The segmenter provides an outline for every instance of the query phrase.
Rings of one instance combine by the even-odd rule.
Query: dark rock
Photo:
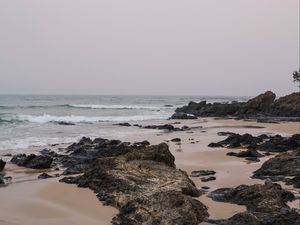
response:
[[[246,133],[246,134],[241,135],[232,133],[224,140],[217,143],[213,143],[209,144],[209,147],[223,147],[232,148],[243,147],[247,147],[252,150],[257,149],[255,150],[274,152],[285,152],[289,150],[294,150],[300,147],[300,134],[296,134],[291,136],[292,137],[283,137],[279,135],[272,136],[262,135],[256,137]]]
[[[258,150],[252,149],[247,149],[249,150],[238,152],[239,153],[231,152],[227,153],[226,155],[231,156],[233,156],[245,158],[257,158],[262,157],[264,156],[257,151]]]
[[[150,142],[146,140],[145,140],[141,142],[135,142],[134,145],[145,146],[150,145]]]
[[[245,159],[252,162],[260,162],[260,160],[256,157],[246,157]]]
[[[0,172],[5,168],[6,162],[1,159],[0,160]]]
[[[19,155],[14,155],[11,160],[12,163],[17,165],[20,166],[21,166],[34,169],[45,169],[50,168],[53,161],[53,160],[54,159],[49,156],[47,156],[31,154],[27,156],[24,154],[17,154]]]
[[[173,142],[181,142],[181,139],[179,138],[174,138],[170,140]]]
[[[211,188],[207,186],[206,186],[202,186],[201,188],[205,190],[207,190]]]
[[[290,152],[282,153],[274,157],[263,163],[263,164],[260,169],[256,170],[253,174],[254,179],[255,178],[264,179],[269,178],[275,181],[279,179],[281,181],[286,180],[287,184],[294,185],[295,188],[300,188],[299,182],[300,170],[300,155],[299,153],[294,151],[295,152]],[[295,177],[292,179],[283,179],[286,177]]]
[[[236,214],[228,219],[227,220],[211,221],[219,225],[262,225],[260,221],[257,218],[257,217],[250,213],[246,212],[242,213],[240,213]]]
[[[203,182],[207,182],[211,181],[216,180],[216,177],[211,176],[209,177],[205,177],[201,178],[202,183]]]
[[[282,97],[275,101],[271,108],[267,110],[267,114],[271,116],[282,117],[300,117],[300,112],[299,108],[300,104],[300,93],[298,93],[296,92],[289,95]]]
[[[132,124],[126,122],[124,123],[119,123],[113,125],[121,126],[130,127],[131,125]]]
[[[208,146],[208,147],[215,148],[223,147],[223,145],[219,143],[210,143]]]
[[[39,175],[38,178],[39,179],[45,179],[52,178],[52,176],[46,173],[43,173]]]
[[[177,112],[173,114],[170,119],[197,119],[197,117],[191,114],[184,113],[180,112]]]
[[[193,115],[197,117],[234,117],[238,119],[258,119],[259,122],[271,122],[279,120],[285,120],[300,121],[300,109],[299,111],[300,100],[299,93],[293,93],[275,100],[276,97],[274,93],[270,91],[268,91],[262,94],[261,94],[256,97],[251,99],[247,102],[218,103],[208,103],[204,101],[198,103],[194,102],[191,102],[187,105],[176,109],[175,111],[174,118],[178,118],[176,113],[189,114]]]
[[[218,136],[226,136],[235,135],[235,133],[231,132],[218,132],[218,134],[217,132]]]
[[[11,157],[13,155],[10,153],[6,153],[8,154],[5,154],[2,156],[7,157]]]
[[[295,196],[289,191],[282,189],[280,185],[267,180],[264,185],[258,184],[249,186],[247,185],[242,185],[236,188],[221,188],[209,193],[209,197],[216,201],[226,202],[233,203],[241,205],[245,205],[247,208],[247,212],[253,214],[258,220],[262,224],[274,224],[268,222],[272,221],[276,221],[282,214],[282,209],[286,208],[287,213],[292,213],[292,211],[286,203],[295,199]],[[294,218],[299,220],[300,216],[299,214]],[[229,222],[224,224],[230,224]],[[237,219],[234,221],[238,221]]]
[[[70,156],[74,163],[86,165],[83,171],[83,175],[75,177],[66,177],[61,180],[63,182],[76,184],[80,187],[88,187],[96,192],[98,197],[104,204],[113,206],[119,209],[120,213],[113,219],[112,224],[116,225],[125,224],[130,224],[134,225],[143,224],[155,224],[159,225],[168,224],[177,224],[196,225],[202,222],[208,217],[207,208],[197,200],[192,198],[202,194],[196,187],[194,183],[190,180],[185,172],[176,169],[174,164],[175,158],[170,152],[167,145],[163,144],[152,146],[130,146],[121,144],[112,146],[107,145],[96,152],[106,149],[110,149],[109,153],[101,155],[94,153],[94,158],[86,164],[81,161],[83,157],[90,156],[94,149],[86,149]],[[123,150],[113,154],[114,150],[119,150],[121,145]]]
[[[76,124],[75,123],[62,121],[57,121],[59,122],[53,122],[59,125],[71,126]]]
[[[199,170],[195,171],[192,171],[190,176],[193,177],[207,176],[216,174],[216,172],[212,170]]]
[[[151,125],[145,126],[142,128],[149,129],[157,129],[162,130],[175,131],[176,129],[173,125],[169,124],[164,124],[166,125]]]
[[[0,185],[5,185],[5,182],[3,176],[0,175]]]
[[[276,97],[276,96],[273,92],[269,91],[265,92],[266,93],[261,94],[254,98],[249,100],[242,108],[238,113],[239,114],[246,114],[256,115],[268,109],[273,103]]]

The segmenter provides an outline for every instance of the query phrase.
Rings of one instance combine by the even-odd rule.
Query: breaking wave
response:
[[[43,123],[55,122],[78,123],[85,123],[108,122],[116,122],[137,121],[144,120],[161,119],[165,119],[169,117],[166,115],[145,115],[123,116],[104,116],[92,117],[72,115],[66,116],[55,116],[47,114],[45,114],[38,116],[18,114],[12,114],[6,113],[8,114],[0,114],[0,123],[16,123],[20,122]]]

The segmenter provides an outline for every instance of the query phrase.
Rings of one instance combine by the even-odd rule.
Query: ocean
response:
[[[93,137],[104,137],[113,136],[131,135],[138,132],[142,129],[121,129],[114,123],[125,122],[135,122],[149,120],[161,120],[169,118],[174,112],[175,109],[186,104],[190,101],[194,101],[198,102],[204,100],[211,102],[247,101],[248,97],[229,97],[189,96],[89,96],[85,95],[80,96],[70,95],[66,96],[60,95],[0,95],[0,150],[12,150],[25,149],[34,146],[44,146],[52,144],[70,143],[79,140],[82,136]],[[64,123],[70,123],[73,125],[67,125]]]

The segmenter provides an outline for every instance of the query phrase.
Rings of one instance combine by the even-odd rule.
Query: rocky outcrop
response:
[[[251,99],[247,102],[218,103],[207,103],[206,101],[202,101],[198,103],[194,102],[191,102],[187,105],[176,109],[174,114],[171,118],[177,119],[179,114],[186,114],[193,115],[197,117],[235,117],[241,119],[251,118],[255,118],[261,121],[272,121],[276,122],[274,119],[270,120],[266,120],[266,118],[270,117],[272,118],[277,117],[279,120],[289,118],[293,120],[299,120],[300,114],[300,93],[293,93],[275,100],[276,96],[273,92],[269,91],[261,94],[256,97]]]
[[[0,172],[5,168],[6,162],[1,159],[0,160]]]
[[[236,114],[239,115],[257,115],[264,112],[269,109],[274,102],[276,96],[273,92],[269,91],[265,92],[266,93],[261,94],[254,98],[249,100]]]
[[[39,175],[38,178],[39,179],[45,179],[52,178],[52,176],[46,173],[43,173]]]
[[[274,157],[263,163],[263,164],[260,169],[256,170],[253,174],[253,178],[265,179],[269,178],[275,181],[283,181],[290,185],[294,185],[295,188],[300,188],[299,182],[300,172],[300,150],[296,151],[289,152],[283,153],[282,153]],[[295,178],[290,178],[290,177],[294,177]]]
[[[295,224],[300,225],[300,215],[289,207],[287,204],[287,202],[294,200],[295,196],[290,192],[286,190],[282,189],[280,185],[267,180],[264,185],[258,184],[249,186],[247,185],[242,185],[236,188],[224,188],[218,189],[210,193],[209,195],[213,200],[223,202],[227,202],[241,205],[245,205],[247,208],[247,213],[238,214],[231,218],[227,220],[223,221],[216,221],[217,224],[229,225],[237,224],[242,225],[255,224],[264,225],[275,224],[290,225]]]
[[[70,170],[84,174],[76,177],[66,177],[61,180],[63,182],[76,184],[80,187],[87,187],[93,190],[104,204],[119,208],[120,212],[111,222],[116,225],[123,224],[133,225],[142,224],[146,225],[155,224],[178,224],[195,225],[200,223],[208,217],[207,208],[197,200],[193,198],[201,195],[201,191],[197,189],[186,173],[175,168],[175,158],[170,152],[167,145],[163,144],[151,146],[143,145],[133,145],[115,140],[99,139],[92,140],[85,139],[68,147],[69,155],[58,157],[58,161],[67,167],[66,171]]]
[[[300,117],[300,94],[298,91],[296,94],[296,92],[289,95],[282,97],[275,101],[269,109],[267,109],[267,115],[271,116],[284,117]]]
[[[204,101],[199,102],[201,103],[191,102],[186,106],[180,107],[182,108],[178,108],[174,111],[176,112],[171,118],[177,114],[179,113],[183,113],[193,115],[197,117],[220,117],[233,115],[246,103],[240,103],[236,102],[230,103],[208,103]]]
[[[31,154],[27,156],[28,155],[23,154],[19,154],[12,157],[11,162],[16,165],[34,169],[46,169],[50,168],[53,161],[53,158],[49,156],[39,155]]]

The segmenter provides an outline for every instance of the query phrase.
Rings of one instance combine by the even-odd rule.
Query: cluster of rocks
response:
[[[287,202],[295,200],[294,194],[289,191],[282,189],[280,185],[267,180],[265,184],[247,185],[242,185],[235,188],[222,188],[211,192],[208,196],[216,201],[232,203],[246,206],[248,212],[237,214],[226,220],[211,220],[210,222],[220,225],[294,225],[300,225],[300,214],[288,206]]]
[[[276,99],[276,95],[272,91],[268,91],[262,94],[261,94],[256,97],[251,99],[247,102],[218,103],[207,103],[206,101],[202,101],[198,103],[194,102],[191,102],[187,105],[176,109],[174,115],[170,118],[175,119],[185,119],[195,117],[235,117],[241,119],[254,118],[261,119],[259,118],[272,117],[282,118],[300,119],[300,93],[293,93],[289,95]],[[269,122],[266,119],[265,122]]]
[[[215,147],[238,148],[242,147],[247,148],[247,150],[238,152],[230,152],[226,154],[230,156],[242,157],[248,160],[257,161],[262,157],[271,153],[279,153],[274,157],[264,162],[260,169],[259,169],[253,173],[253,178],[265,179],[269,178],[273,181],[283,181],[288,185],[292,185],[296,188],[300,188],[300,134],[296,134],[289,137],[283,137],[279,135],[271,136],[265,135],[261,135],[256,137],[249,134],[242,135],[233,133],[220,133],[220,135],[229,135],[225,140],[215,143],[208,144],[211,147]],[[259,152],[266,152],[263,154]]]
[[[227,153],[227,155],[232,156],[243,157],[249,160],[257,161],[259,158],[265,156],[257,151],[264,151],[267,156],[271,152],[285,152],[291,150],[295,150],[300,148],[300,134],[296,134],[289,137],[283,137],[279,135],[272,136],[264,135],[257,136],[253,136],[247,133],[242,135],[228,132],[229,133],[223,132],[218,135],[229,135],[225,140],[215,143],[211,143],[207,146],[215,148],[217,147],[236,148],[247,148],[247,151],[242,151],[238,153],[232,152]]]
[[[74,175],[64,177],[61,182],[76,184],[80,187],[87,187],[93,190],[104,204],[118,208],[120,212],[113,220],[112,224],[118,225],[125,224],[132,225],[143,224],[147,225],[154,224],[196,225],[202,222],[208,218],[207,208],[200,202],[194,198],[200,196],[202,193],[189,178],[185,172],[176,168],[174,163],[175,159],[166,144],[152,145],[146,141],[132,144],[115,140],[82,138],[79,142],[71,145],[59,154],[46,149],[40,152],[40,155],[15,155],[10,162],[23,166],[31,168],[44,168],[62,166],[64,169],[63,175]],[[43,172],[38,178],[43,179],[53,177]]]
[[[155,125],[147,125],[145,126],[138,124],[131,125],[130,123],[117,123],[119,124],[114,124],[118,126],[123,126],[128,127],[133,126],[146,129],[155,129],[159,130],[174,131],[187,131],[191,129],[190,127],[186,126],[182,126],[181,128],[173,126],[172,124]]]

